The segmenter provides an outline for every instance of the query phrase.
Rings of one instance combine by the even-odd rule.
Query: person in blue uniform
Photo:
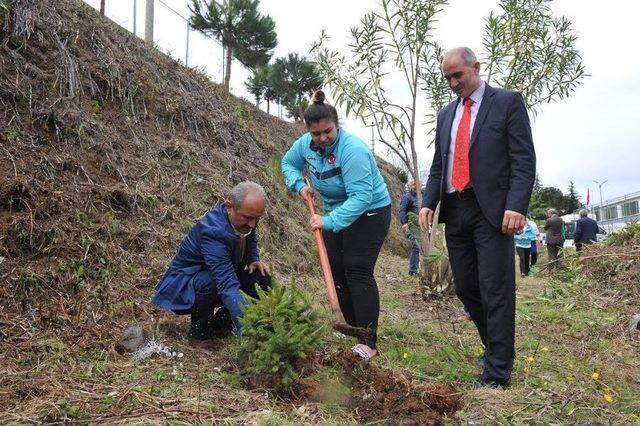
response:
[[[242,305],[246,304],[240,290],[252,297],[257,297],[255,283],[265,290],[271,286],[268,268],[259,258],[256,226],[264,211],[267,199],[263,188],[254,182],[246,181],[235,186],[224,203],[215,206],[195,224],[184,238],[166,273],[156,288],[156,293],[152,300],[155,305],[178,314],[191,314],[190,343],[197,349],[210,350],[216,347],[214,338],[232,333],[240,334],[241,326],[239,319],[242,315]]]
[[[324,215],[316,215],[309,220],[312,230],[321,229],[325,242],[341,310],[348,324],[357,327],[368,327],[374,331],[371,337],[361,339],[351,350],[366,362],[377,354],[376,335],[379,313],[379,295],[374,270],[380,250],[389,228],[391,216],[391,201],[387,187],[371,151],[363,141],[340,127],[336,109],[325,102],[325,95],[321,90],[313,94],[311,105],[304,111],[304,119],[308,132],[295,141],[282,160],[282,169],[288,188],[304,197],[313,191],[305,182],[303,172],[308,171],[312,185],[322,198],[324,206]]]
[[[413,180],[409,182],[409,189],[403,196],[400,203],[399,212],[399,219],[403,230],[407,236],[408,239],[411,246],[409,261],[409,275],[417,275],[419,264],[420,243],[419,238],[413,235],[409,232],[409,222],[408,213],[414,213],[417,217],[418,211],[415,182]]]

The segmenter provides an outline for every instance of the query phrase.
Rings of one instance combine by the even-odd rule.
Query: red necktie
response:
[[[474,101],[468,98],[464,100],[464,108],[462,116],[457,129],[455,144],[454,159],[452,173],[452,184],[456,191],[461,192],[469,184],[470,180],[469,155],[470,135],[471,113],[471,108]]]

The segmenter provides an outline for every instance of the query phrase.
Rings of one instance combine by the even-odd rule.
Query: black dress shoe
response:
[[[492,388],[499,388],[506,389],[510,384],[510,379],[484,379],[480,377],[474,382],[473,388],[478,389],[487,387]]]

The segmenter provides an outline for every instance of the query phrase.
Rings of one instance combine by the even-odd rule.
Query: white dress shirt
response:
[[[459,124],[461,120],[464,108],[462,99],[459,99],[451,129],[451,139],[447,161],[446,192],[448,193],[452,193],[456,191],[452,184],[452,172],[454,160],[455,148],[455,143]],[[472,134],[475,121],[484,93],[486,84],[484,82],[470,95],[470,99],[474,101],[473,105],[471,107],[470,136]]]

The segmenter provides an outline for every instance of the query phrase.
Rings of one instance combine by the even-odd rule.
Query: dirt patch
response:
[[[454,414],[461,407],[461,396],[452,385],[439,382],[422,382],[410,379],[401,372],[386,370],[374,365],[363,364],[356,355],[336,352],[329,354],[324,354],[312,360],[296,365],[296,369],[302,377],[289,389],[277,389],[278,378],[269,374],[249,376],[245,384],[252,389],[268,390],[277,398],[293,402],[297,405],[308,403],[327,402],[328,397],[332,402],[348,407],[360,423],[376,422],[380,421],[391,425],[432,425],[443,424],[445,416]],[[322,365],[327,366],[339,365],[344,373],[340,384],[325,384],[307,376],[317,371]],[[345,389],[346,395],[342,398],[337,396],[342,385]],[[332,395],[328,395],[327,390],[330,386]]]
[[[350,404],[362,423],[385,420],[388,424],[415,425],[442,424],[444,415],[453,413],[460,407],[461,397],[452,385],[438,382],[425,383],[411,380],[401,373],[382,369],[372,365],[362,364],[355,355],[341,356],[339,361],[345,372],[353,379],[352,394]]]

